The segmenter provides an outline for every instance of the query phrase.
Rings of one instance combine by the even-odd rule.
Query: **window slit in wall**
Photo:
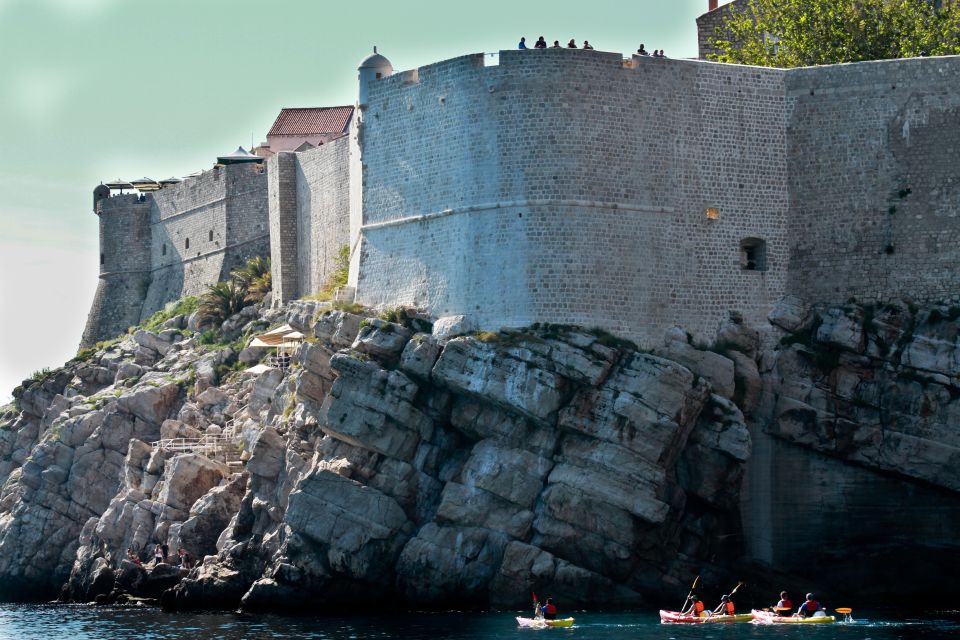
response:
[[[185,249],[189,249],[190,245],[190,241],[189,238],[186,238],[185,241]]]
[[[167,245],[164,243],[162,246],[162,255],[164,255],[165,256],[167,252]]]
[[[214,233],[213,230],[210,230],[208,240],[212,242],[213,240]]]
[[[740,241],[740,265],[743,270],[752,271],[763,271],[767,270],[767,254],[766,243],[763,239],[757,238],[746,238]]]

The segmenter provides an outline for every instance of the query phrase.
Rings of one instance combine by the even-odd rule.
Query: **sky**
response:
[[[0,0],[0,257],[0,403],[9,400],[12,389],[35,370],[59,366],[75,354],[97,284],[98,226],[92,207],[92,188],[111,179],[164,178],[210,168],[218,156],[263,140],[281,107],[352,105],[356,98],[356,66],[375,46],[401,71],[464,54],[514,48],[522,35],[532,43],[540,35],[552,40],[588,39],[596,49],[631,54],[641,42],[672,57],[696,57],[696,17],[707,10],[707,0],[539,0],[431,1],[366,0],[361,4],[303,0]]]

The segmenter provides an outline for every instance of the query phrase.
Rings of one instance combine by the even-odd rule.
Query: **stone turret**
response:
[[[81,346],[89,346],[98,341],[118,335],[139,322],[143,301],[151,277],[151,242],[150,203],[135,195],[105,197],[99,185],[94,192],[96,212],[99,217],[100,251],[100,279],[95,297],[81,341]]]
[[[361,108],[366,107],[368,96],[368,86],[369,82],[379,80],[393,74],[393,67],[390,61],[384,56],[378,53],[374,46],[373,53],[362,60],[358,68],[359,74],[359,99],[358,103]]]

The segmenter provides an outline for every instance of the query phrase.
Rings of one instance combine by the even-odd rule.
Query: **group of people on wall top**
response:
[[[645,49],[645,45],[641,44],[637,51],[637,55],[644,56],[657,57],[664,58],[666,57],[662,49],[658,50],[655,49],[652,54]]]
[[[558,40],[555,40],[552,46],[548,46],[544,36],[540,36],[532,48],[536,49],[559,48],[564,48],[559,42]],[[526,44],[526,39],[522,36],[518,45],[518,49],[524,50],[529,48]],[[575,38],[571,38],[565,48],[574,49],[578,49]],[[581,48],[585,50],[592,50],[595,48],[588,43],[590,42],[585,39]]]
[[[559,48],[564,48],[556,39],[552,46],[548,46],[544,36],[540,36],[532,48],[536,49]],[[652,54],[647,51],[642,43],[637,51],[637,55],[656,57],[665,57],[663,50],[655,50]],[[574,38],[571,38],[565,48],[572,49],[582,48],[584,50],[593,50],[594,48],[588,40],[584,40],[582,47],[578,47]],[[529,48],[526,43],[526,38],[522,36],[518,45],[518,49],[525,50]]]
[[[794,614],[793,609],[793,604],[786,591],[781,591],[779,603],[771,609],[779,616],[786,616],[811,617],[819,611],[823,610],[822,605],[817,601],[812,593],[808,593],[805,600]],[[688,605],[681,611],[681,615],[688,615],[700,617],[715,615],[725,615],[732,616],[736,614],[735,606],[731,595],[723,595],[720,603],[713,611],[707,611],[705,606],[698,596],[691,594],[688,598]]]

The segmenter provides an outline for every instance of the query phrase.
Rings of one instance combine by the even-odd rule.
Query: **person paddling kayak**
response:
[[[806,596],[806,601],[802,604],[800,606],[796,614],[801,617],[811,617],[822,608],[819,602],[815,599],[814,594],[808,593]]]
[[[551,597],[548,597],[545,604],[541,607],[542,613],[542,617],[546,620],[555,620],[557,617],[557,613],[558,611]]]
[[[723,595],[720,603],[712,613],[715,615],[724,615],[735,616],[735,606],[730,595]]]
[[[689,607],[685,607],[683,611],[681,611],[681,615],[691,615],[699,617],[705,617],[709,614],[706,613],[704,604],[699,599],[696,595],[691,595],[687,598],[690,604]]]
[[[780,616],[790,616],[793,609],[793,604],[789,597],[788,592],[782,590],[780,594],[780,599],[775,607],[773,608],[775,613]]]

